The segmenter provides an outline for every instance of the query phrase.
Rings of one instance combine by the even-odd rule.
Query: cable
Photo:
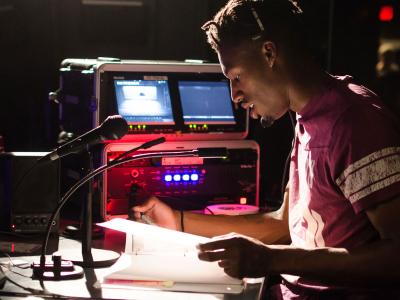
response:
[[[26,275],[13,270],[9,267],[3,265],[2,267],[5,268],[10,272],[14,274],[18,275],[22,277],[29,278],[31,278],[31,276]]]
[[[12,261],[11,257],[8,253],[2,252],[0,252],[0,254],[5,256],[9,259],[10,263],[10,264],[14,265]],[[4,265],[6,263],[0,263],[0,265]]]
[[[293,131],[293,137],[290,150],[286,159],[282,176],[281,187],[281,197],[283,200],[286,187],[287,180],[286,178],[288,174],[287,173],[289,168],[289,164],[292,152],[294,148],[295,140],[296,136],[295,127],[295,122],[293,117],[291,111],[288,111],[289,116],[290,118]]]
[[[3,267],[0,267],[0,271],[3,275],[7,281],[13,284],[22,289],[31,293],[36,293],[40,295],[43,295],[43,291],[41,290],[34,289],[32,288],[26,287],[20,284],[12,279],[4,272]],[[22,274],[16,273],[20,275]]]
[[[16,184],[14,188],[12,188],[12,195],[16,195],[19,188],[24,180],[39,164],[37,159],[34,164],[27,170],[25,172],[20,178]]]
[[[209,211],[211,215],[215,215],[215,214],[209,207],[205,207],[205,210]]]
[[[8,265],[11,264],[12,267],[14,267],[22,269],[26,269],[30,268],[30,263],[28,262],[23,263],[26,264],[26,267],[22,267],[22,266],[18,264],[18,265],[13,262],[11,257],[8,253],[2,252],[0,253],[5,256],[10,260],[8,261],[10,261]],[[5,263],[0,263],[0,265],[5,266],[3,267],[7,267]]]

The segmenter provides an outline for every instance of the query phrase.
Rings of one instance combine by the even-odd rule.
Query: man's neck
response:
[[[296,112],[300,112],[314,96],[318,95],[320,93],[329,85],[329,81],[331,80],[331,76],[322,70],[314,66],[310,67],[312,68],[304,67],[300,72],[294,72],[294,75],[291,79],[291,83],[288,89],[288,93],[290,101],[290,109]]]

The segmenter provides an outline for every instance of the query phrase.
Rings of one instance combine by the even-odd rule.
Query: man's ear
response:
[[[277,54],[276,47],[275,43],[274,43],[270,41],[267,41],[263,43],[262,47],[262,51],[263,55],[267,62],[267,63],[271,69],[274,65],[276,60]]]

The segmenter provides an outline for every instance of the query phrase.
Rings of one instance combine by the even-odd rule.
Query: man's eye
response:
[[[236,81],[240,81],[240,75],[236,75],[234,79]]]

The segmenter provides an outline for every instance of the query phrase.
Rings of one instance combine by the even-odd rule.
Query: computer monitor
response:
[[[227,81],[178,81],[179,92],[182,108],[184,124],[236,124],[235,118],[232,106],[229,86]]]
[[[247,135],[248,123],[248,116],[247,111],[239,108],[231,100],[229,81],[222,73],[219,64],[208,64],[173,62],[156,62],[122,61],[120,62],[100,64],[96,70],[96,99],[98,99],[98,108],[95,116],[98,124],[104,120],[110,115],[119,114],[126,119],[129,125],[128,133],[123,137],[123,141],[144,141],[162,135],[168,140],[200,140],[243,139]]]
[[[137,124],[154,125],[160,124],[167,125],[175,124],[171,102],[171,97],[167,80],[114,80],[114,84],[117,107],[118,114],[125,118],[128,123],[133,125]]]

